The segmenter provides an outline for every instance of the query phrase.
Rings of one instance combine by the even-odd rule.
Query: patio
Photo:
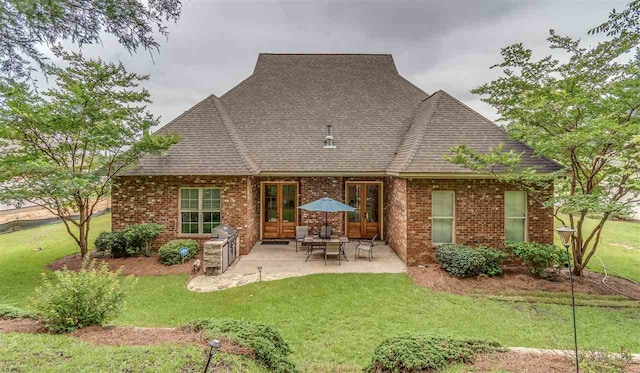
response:
[[[306,263],[306,247],[299,245],[297,253],[295,249],[295,241],[290,241],[288,245],[271,245],[266,242],[259,242],[255,245],[249,254],[241,256],[222,275],[214,276],[199,276],[192,279],[188,285],[189,290],[201,292],[214,291],[240,286],[259,281],[258,267],[262,266],[262,281],[268,281],[300,276],[323,273],[402,273],[406,271],[406,266],[396,255],[390,247],[381,242],[376,244],[371,262],[364,255],[356,261],[354,258],[357,242],[351,242],[345,245],[345,253],[349,261],[345,261],[343,256],[339,265],[336,257],[329,258],[325,266],[324,257],[321,252],[315,252]]]

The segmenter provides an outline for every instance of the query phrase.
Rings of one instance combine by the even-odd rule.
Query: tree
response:
[[[146,1],[130,0],[0,0],[0,73],[12,79],[17,79],[27,77],[32,69],[30,62],[34,62],[46,71],[48,60],[38,47],[44,44],[51,47],[63,40],[69,39],[80,46],[100,42],[101,33],[113,34],[123,46],[131,52],[141,47],[148,50],[158,49],[158,44],[153,35],[156,28],[162,36],[168,36],[164,21],[177,21],[181,12],[181,0],[150,0]]]
[[[0,83],[0,95],[4,98],[0,105],[0,200],[18,205],[28,202],[41,206],[62,219],[68,232],[74,238],[84,258],[88,249],[87,239],[92,215],[98,202],[110,194],[113,178],[146,153],[159,154],[179,139],[174,135],[158,136],[149,134],[150,128],[158,123],[158,119],[147,112],[145,104],[149,102],[149,93],[138,85],[149,77],[126,72],[122,64],[107,63],[101,60],[86,60],[79,54],[58,51],[68,67],[50,67],[49,72],[55,79],[56,86],[41,93],[34,92],[26,83]]]
[[[482,100],[495,107],[510,136],[527,144],[538,154],[556,161],[565,167],[560,173],[542,176],[533,169],[519,164],[520,154],[503,151],[502,147],[486,150],[472,149],[464,145],[455,147],[447,158],[453,162],[480,172],[491,173],[501,180],[516,183],[532,197],[544,203],[562,222],[577,230],[572,242],[574,273],[579,275],[597,250],[604,225],[611,216],[625,215],[631,204],[639,202],[640,188],[640,119],[637,112],[640,107],[640,52],[633,53],[640,40],[637,24],[633,21],[625,23],[634,14],[637,21],[639,2],[635,1],[623,14],[611,12],[609,23],[602,24],[591,32],[608,32],[606,39],[590,47],[583,47],[579,40],[558,35],[552,29],[548,38],[551,48],[563,52],[566,58],[561,61],[550,56],[534,60],[531,50],[518,43],[501,49],[502,62],[491,68],[502,68],[502,77],[476,88],[472,92],[483,96]],[[598,222],[592,230],[585,227],[585,219],[589,216],[597,216]],[[555,196],[545,192],[555,180]],[[568,222],[562,218],[568,214]]]

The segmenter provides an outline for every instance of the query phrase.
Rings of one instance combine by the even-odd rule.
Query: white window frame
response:
[[[216,189],[219,191],[220,199],[220,205],[219,210],[207,210],[206,212],[220,212],[220,220],[222,220],[222,191],[220,187],[212,186],[207,187],[180,187],[178,194],[178,204],[179,208],[178,217],[178,234],[181,236],[208,236],[210,233],[204,233],[204,212],[203,204],[204,190],[212,189]],[[198,212],[198,233],[182,233],[182,212]],[[198,208],[196,209],[191,208],[187,209],[182,208],[182,190],[198,190]]]
[[[433,190],[431,194],[431,221],[432,219],[431,234],[432,244],[439,245],[451,243],[455,243],[456,231],[455,217],[456,215],[456,195],[455,191],[437,190]],[[452,209],[453,215],[450,217],[435,217],[433,214],[433,207],[434,195],[437,193],[450,193],[452,196]],[[438,242],[434,241],[434,221],[437,219],[443,220],[445,219],[450,220],[452,228],[451,231],[451,242]]]
[[[507,222],[509,219],[516,220],[514,219],[522,220],[524,225],[523,227],[524,231],[524,236],[522,242],[528,242],[528,194],[524,191],[513,190],[509,190],[504,192],[504,206],[503,210],[504,218],[504,226],[505,242],[507,237]],[[519,216],[515,217],[511,216],[507,216],[507,206],[506,197],[507,193],[524,193],[524,217]]]

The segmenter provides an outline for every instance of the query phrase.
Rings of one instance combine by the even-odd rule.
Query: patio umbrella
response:
[[[340,202],[328,197],[324,197],[317,200],[304,205],[297,207],[301,209],[308,211],[314,211],[325,212],[325,226],[327,226],[328,220],[328,213],[331,212],[345,212],[343,211],[351,212],[355,211],[355,208]]]

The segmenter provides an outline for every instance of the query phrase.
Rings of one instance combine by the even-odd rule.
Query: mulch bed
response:
[[[149,276],[160,275],[183,274],[191,274],[193,259],[182,264],[178,264],[169,266],[159,262],[157,254],[147,257],[143,256],[135,257],[109,258],[95,259],[99,262],[104,261],[108,263],[110,269],[115,271],[121,268],[124,275]],[[83,260],[79,254],[69,255],[53,262],[46,267],[52,270],[59,270],[66,266],[70,270],[78,271],[82,268]]]
[[[409,267],[407,271],[409,275],[417,285],[434,290],[460,294],[467,294],[480,292],[506,294],[527,291],[562,292],[570,292],[570,280],[568,271],[563,271],[558,277],[557,281],[552,281],[534,278],[525,267],[507,267],[503,276],[494,277],[480,276],[476,278],[457,278],[453,277],[436,265],[430,265],[425,267]],[[597,295],[614,295],[619,296],[623,294],[631,299],[640,299],[640,285],[628,280],[610,276],[605,280],[608,286],[620,292],[619,293],[604,286],[601,281],[604,275],[599,273],[585,270],[582,277],[574,277],[574,285],[576,292]]]
[[[30,333],[42,333],[46,332],[41,322],[37,320],[29,319],[0,318],[0,332],[7,332]]]
[[[571,360],[573,355],[547,354],[542,355],[512,352],[501,353],[482,355],[477,356],[470,371],[475,372],[487,372],[504,371],[518,373],[530,373],[565,372],[575,371],[575,366]],[[634,364],[630,364],[626,366],[626,372],[635,373],[640,372],[640,365]]]

